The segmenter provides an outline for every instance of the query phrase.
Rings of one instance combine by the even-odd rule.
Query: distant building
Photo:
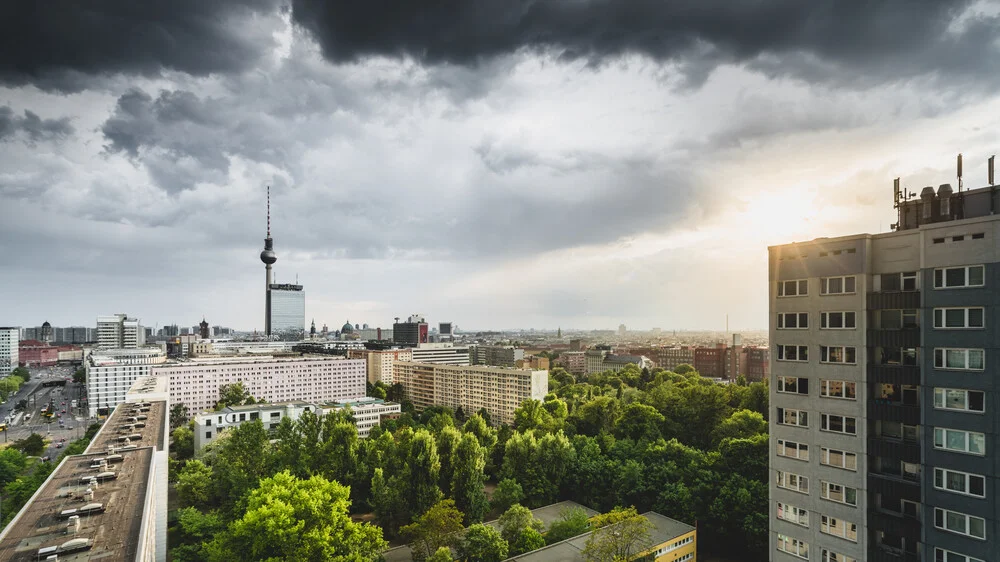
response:
[[[627,332],[627,330],[626,325],[622,324],[620,324],[618,328],[618,334],[621,338],[622,337],[626,336]]]
[[[517,361],[524,360],[525,354],[524,349],[507,346],[478,345],[469,347],[470,358],[473,365],[485,365],[515,367]]]
[[[125,314],[114,315],[97,317],[97,347],[103,349],[132,349],[142,347],[145,343],[145,332],[138,319],[130,318]]]
[[[429,338],[428,325],[423,317],[419,313],[411,316],[403,323],[397,322],[393,324],[393,342],[399,345],[415,347],[421,344],[429,343]]]
[[[586,367],[585,352],[578,351],[561,352],[556,361],[557,366],[560,366],[570,373],[576,375],[581,375],[586,373]]]
[[[698,373],[704,377],[711,378],[725,378],[727,371],[726,359],[727,353],[727,347],[725,343],[720,343],[713,347],[697,347],[694,351],[694,362],[693,366]]]
[[[270,300],[270,326],[272,335],[286,335],[290,337],[301,337],[305,332],[305,297],[302,285],[292,284],[271,284],[269,288]]]
[[[151,367],[166,361],[166,356],[160,348],[132,348],[130,349],[103,349],[95,350],[85,359],[87,400],[89,416],[106,415],[125,399],[125,395],[138,378],[149,375]]]
[[[0,376],[8,376],[12,370],[19,366],[19,337],[20,329],[16,327],[0,327]]]
[[[348,357],[354,359],[365,359],[367,367],[367,379],[370,384],[381,382],[386,385],[390,386],[394,383],[393,374],[393,366],[396,361],[413,361],[413,348],[396,348],[394,349],[365,349],[348,351]]]
[[[569,346],[570,351],[581,351],[583,348],[583,344],[581,339],[571,339]]]
[[[19,364],[26,367],[47,367],[56,365],[59,360],[59,348],[37,340],[21,340],[18,345]]]
[[[209,323],[203,318],[202,322],[199,325],[199,334],[201,338],[206,340],[211,338],[211,336],[209,327]]]
[[[628,365],[634,365],[641,369],[652,368],[652,361],[643,356],[633,355],[625,355],[609,354],[604,357],[602,371],[608,371],[617,372],[623,369]]]
[[[604,368],[604,358],[612,352],[610,346],[606,346],[598,345],[591,349],[589,349],[584,353],[585,361],[585,374],[590,374],[603,372]]]
[[[54,341],[53,329],[51,325],[48,321],[44,321],[42,326],[41,341],[46,343],[50,343]]]
[[[665,348],[657,354],[656,359],[657,366],[669,371],[675,370],[680,364],[687,364],[693,366],[695,360],[694,355],[694,348],[686,346]]]
[[[536,371],[495,367],[440,365],[402,361],[394,363],[394,380],[402,385],[406,396],[418,410],[431,406],[445,406],[455,409],[462,407],[469,415],[484,408],[489,413],[494,424],[513,423],[515,409],[526,400],[533,399],[541,401],[548,392],[548,372],[540,370]]]
[[[746,357],[746,368],[743,373],[750,382],[757,382],[769,379],[770,369],[770,357],[769,348],[765,347],[747,347],[743,349]]]
[[[443,342],[439,343],[431,343],[421,344],[412,349],[412,357],[414,362],[418,362],[451,365],[470,365],[471,361],[469,348],[465,346],[458,346],[449,342]]]
[[[517,360],[514,366],[521,369],[542,370],[550,370],[550,361],[548,357],[532,356],[527,358]]]

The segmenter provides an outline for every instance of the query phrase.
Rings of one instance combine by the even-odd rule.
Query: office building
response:
[[[406,396],[418,410],[431,406],[445,406],[455,409],[461,406],[464,412],[471,414],[485,408],[489,413],[494,424],[513,423],[514,411],[526,399],[543,400],[548,391],[548,372],[480,366],[459,366],[397,361],[394,365],[394,381],[402,385]]]
[[[574,375],[581,375],[586,373],[586,367],[585,352],[579,351],[568,351],[560,353],[556,361],[557,365],[562,367],[568,372]]]
[[[96,330],[91,327],[55,327],[43,325],[38,327],[22,329],[21,340],[35,340],[46,342],[68,344],[74,344],[93,343],[97,341]]]
[[[270,335],[282,335],[300,340],[305,334],[305,297],[302,285],[292,284],[270,284],[268,292],[270,296]]]
[[[297,401],[282,403],[245,405],[226,407],[219,411],[195,415],[193,419],[195,424],[194,437],[196,454],[200,453],[202,448],[219,437],[221,431],[249,422],[260,420],[266,429],[271,430],[276,429],[281,420],[287,418],[295,422],[305,412],[312,412],[320,416],[349,408],[360,438],[367,438],[372,428],[379,424],[383,418],[395,418],[401,414],[401,404],[368,397],[362,397],[354,400],[318,404],[302,401]]]
[[[0,327],[0,376],[4,376],[9,375],[11,371],[19,366],[19,339],[20,329],[16,327]]]
[[[694,361],[693,366],[698,373],[704,377],[711,378],[726,378],[727,370],[727,347],[725,343],[719,343],[714,347],[696,347],[694,350]]]
[[[414,314],[409,317],[406,322],[400,323],[397,318],[393,326],[392,337],[394,344],[406,346],[415,347],[421,344],[429,343],[428,329],[428,325],[424,318],[418,314]]]
[[[88,416],[108,415],[113,408],[124,401],[126,393],[140,377],[149,376],[151,367],[166,361],[166,354],[159,348],[138,348],[134,349],[94,349],[85,359]]]
[[[142,347],[145,343],[145,332],[138,319],[130,318],[125,314],[116,314],[114,315],[97,317],[97,347],[103,349],[132,349]]]
[[[525,356],[524,349],[507,346],[477,345],[469,347],[470,357],[473,365],[487,365],[512,367],[516,365],[517,361],[523,360]]]
[[[524,359],[517,360],[514,366],[518,368],[537,370],[550,370],[550,361],[548,357],[536,356],[531,356]]]
[[[441,342],[439,343],[426,343],[420,344],[412,349],[412,361],[417,362],[452,365],[470,365],[471,360],[469,347],[465,346],[456,345],[450,342]]]
[[[270,403],[299,401],[316,402],[345,401],[365,396],[366,368],[364,360],[333,356],[274,357],[270,356],[252,357],[240,356],[236,357],[202,357],[160,364],[151,369],[151,375],[166,377],[169,381],[170,400],[172,404],[184,404],[190,414],[211,411],[218,402],[220,386],[242,382],[246,390],[259,401]]]
[[[393,366],[396,361],[413,361],[413,348],[396,348],[394,349],[371,349],[349,350],[348,357],[354,359],[362,359],[366,360],[367,380],[371,385],[379,381],[390,387],[394,382],[393,373]]]
[[[996,351],[996,325],[1000,325],[996,297],[1000,289],[998,192],[992,186],[956,194],[948,184],[938,190],[926,187],[916,199],[897,192],[899,219],[894,232],[826,238],[769,248],[770,337],[775,353],[771,371],[770,538],[771,560],[961,561],[996,560],[1000,530],[997,452],[997,397],[990,354]]]
[[[694,348],[689,346],[680,346],[674,347],[664,348],[655,359],[657,366],[669,371],[673,371],[680,365],[685,364],[693,366],[694,360]]]
[[[590,374],[603,372],[604,368],[604,358],[611,353],[611,347],[604,345],[598,345],[584,352],[585,368],[585,374]]]

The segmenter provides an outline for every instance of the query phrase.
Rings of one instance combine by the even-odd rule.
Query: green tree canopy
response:
[[[216,411],[221,410],[228,406],[235,406],[253,404],[257,403],[253,396],[246,390],[242,382],[239,382],[231,384],[223,385],[219,387],[219,399],[214,407]]]
[[[584,559],[588,562],[624,562],[632,560],[651,546],[651,523],[644,517],[638,514],[634,508],[616,509],[609,513],[592,518],[593,530],[585,545],[583,552]]]
[[[410,541],[414,561],[419,562],[430,557],[441,547],[447,547],[457,543],[460,533],[463,529],[463,514],[457,509],[453,500],[446,499],[438,502],[419,517],[415,522],[400,529],[401,535]]]
[[[486,460],[486,449],[480,445],[475,435],[468,433],[462,436],[454,455],[454,469],[450,489],[458,509],[464,513],[466,524],[481,522],[489,509],[489,503],[485,491],[485,485],[486,477],[484,471]]]
[[[539,519],[535,518],[529,509],[519,504],[516,504],[511,507],[500,517],[498,522],[501,528],[501,535],[507,543],[513,545],[525,530],[529,529],[533,529],[540,532],[544,528],[543,524]]]
[[[200,460],[189,460],[179,474],[176,489],[178,498],[183,505],[191,506],[206,505],[211,499],[212,469]]]
[[[582,509],[577,507],[567,509],[562,512],[557,520],[551,523],[548,530],[545,535],[545,540],[547,544],[552,544],[586,533],[590,528],[590,523],[587,513]]]
[[[493,509],[501,512],[505,511],[515,504],[517,504],[523,500],[524,494],[521,485],[515,480],[511,478],[506,478],[499,482],[492,496],[491,505]]]
[[[440,547],[435,553],[426,559],[427,562],[452,562],[453,558],[451,554],[451,550],[447,547]]]
[[[727,438],[741,439],[750,438],[756,435],[768,433],[768,423],[760,413],[748,410],[737,410],[719,424],[713,432],[713,439],[718,443]]]
[[[194,433],[188,426],[182,426],[173,430],[171,434],[173,441],[170,448],[170,452],[179,460],[189,459],[193,457],[194,453]]]
[[[29,456],[40,456],[45,450],[45,443],[43,437],[36,433],[32,433],[27,437],[14,441],[11,445],[14,449],[18,450]]]
[[[508,557],[509,546],[498,531],[492,527],[481,523],[470,526],[466,531],[462,540],[457,547],[459,559],[466,561],[489,562],[500,562]]]

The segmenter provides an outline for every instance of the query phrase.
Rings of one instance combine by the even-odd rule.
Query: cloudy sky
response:
[[[93,324],[95,315],[125,311],[149,325],[208,321],[245,329],[262,328],[264,271],[258,257],[265,234],[265,187],[270,184],[277,281],[305,284],[307,318],[335,327],[347,320],[385,326],[414,312],[471,329],[528,327],[720,329],[766,327],[766,246],[820,236],[885,231],[893,221],[892,178],[914,188],[954,181],[954,155],[964,152],[967,187],[986,184],[985,158],[1000,150],[1000,7],[991,2],[784,0],[744,3],[725,0],[474,0],[357,2],[309,0],[178,0],[163,2],[50,0],[11,3],[0,18],[0,247],[4,257],[0,325]]]

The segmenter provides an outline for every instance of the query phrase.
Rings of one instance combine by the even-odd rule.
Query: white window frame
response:
[[[985,434],[971,431],[939,427],[934,428],[934,448],[964,454],[968,454],[978,456],[985,456]],[[948,447],[948,432],[960,433],[965,435],[965,449],[956,449]],[[971,451],[972,435],[977,435],[982,437],[983,451],[979,452]],[[939,447],[939,431],[941,436],[941,444]]]
[[[920,289],[919,278],[919,274],[916,272],[900,272],[900,287],[902,291],[912,292]],[[907,280],[913,280],[913,288],[909,289],[906,288]]]
[[[857,315],[855,311],[828,311],[820,313],[821,320],[820,323],[820,329],[827,330],[853,330],[858,326],[856,321]],[[840,327],[831,327],[831,315],[840,315]],[[848,327],[848,318],[851,318],[850,324]]]
[[[804,380],[808,381],[808,377],[779,376],[776,376],[775,385],[775,393],[802,395],[809,395],[808,389],[804,392],[800,392],[801,386],[800,381]],[[794,379],[796,383],[796,391],[792,392],[792,391],[785,390],[786,382],[791,379]],[[807,382],[806,386],[808,386]]]
[[[821,413],[820,418],[821,422],[820,427],[820,431],[856,436],[857,434],[858,420],[856,417],[839,414],[835,414]],[[840,418],[840,423],[843,430],[839,431],[834,429],[830,429],[832,418]],[[854,432],[848,431],[848,420],[853,420]]]
[[[809,477],[804,476],[794,473],[778,470],[776,473],[776,487],[791,491],[808,495],[809,493]],[[795,484],[790,483],[794,478]]]
[[[820,532],[829,535],[844,539],[853,542],[857,543],[857,524],[852,522],[825,515],[821,515],[821,519]],[[853,538],[850,536],[853,531]],[[836,532],[839,527],[840,532]]]
[[[808,444],[778,438],[777,443],[776,455],[786,458],[809,462],[809,448]],[[794,451],[796,454],[786,454],[790,451]]]
[[[986,498],[986,476],[949,469],[935,467],[933,485],[935,489],[950,493],[958,494],[976,498]],[[963,482],[963,490],[958,490],[948,487],[948,478],[949,474],[961,475]],[[983,494],[976,494],[971,491],[971,480],[976,477],[982,481]],[[941,485],[937,485],[939,477],[941,481]]]
[[[821,562],[857,562],[857,559],[848,556],[843,554],[833,552],[829,550],[824,548],[821,552]]]
[[[832,502],[853,507],[857,507],[857,502],[859,490],[856,488],[833,482],[825,481],[821,481],[821,491],[820,495],[821,499]],[[843,498],[843,500],[838,500],[832,497],[835,492],[832,491],[833,488],[839,488],[839,493]],[[854,503],[848,502],[848,490],[853,490],[855,499]]]
[[[809,511],[783,502],[776,502],[776,518],[787,522],[807,528],[809,527]]]
[[[933,324],[935,329],[948,330],[979,329],[985,328],[985,320],[986,316],[984,307],[939,307],[933,309]],[[947,326],[947,312],[953,310],[960,310],[964,312],[964,321],[962,326]],[[971,310],[979,310],[982,315],[982,325],[978,326],[971,326],[969,319]]]
[[[807,330],[809,327],[809,314],[806,312],[783,312],[777,314],[777,329],[782,330]],[[796,326],[791,328],[787,326],[789,317],[794,318]]]
[[[934,348],[934,364],[936,369],[945,370],[950,370],[973,371],[979,372],[985,370],[985,349],[977,348]],[[965,367],[956,367],[948,366],[950,355],[955,352],[960,352],[963,356]],[[981,356],[981,360],[982,368],[976,368],[970,367],[972,352],[978,352]]]
[[[786,535],[777,534],[776,549],[780,551],[805,560],[809,560],[809,543]]]
[[[976,390],[949,388],[935,387],[933,390],[933,403],[935,409],[961,412],[982,414],[985,413],[986,398],[985,392]],[[947,394],[951,392],[964,394],[964,407],[959,408],[948,406]],[[970,401],[970,393],[977,393],[983,396],[982,400],[983,410],[974,410],[969,407]]]
[[[933,277],[934,289],[980,288],[985,286],[985,266],[980,264],[975,265],[960,266],[934,269]],[[964,283],[960,285],[947,285],[947,276],[949,271],[954,271],[963,269]],[[980,277],[983,283],[977,284],[970,284],[971,272],[975,268],[980,269]]]
[[[777,344],[776,361],[794,362],[808,362],[808,345],[799,345]],[[787,354],[785,348],[794,348],[796,357],[795,359],[790,359],[786,358]]]
[[[835,449],[821,447],[820,465],[846,470],[853,472],[857,472],[857,453]],[[842,460],[842,464],[835,464],[831,463],[831,458],[835,454],[839,454]]]
[[[935,547],[935,555],[934,562],[985,562],[983,560],[937,547]]]
[[[846,295],[856,294],[857,290],[857,281],[856,276],[852,275],[840,276],[825,277],[820,279],[820,292],[821,296]],[[829,282],[832,280],[840,280],[842,290],[839,292],[829,292]],[[848,280],[854,286],[852,290],[847,290]]]
[[[808,296],[808,279],[796,279],[792,280],[778,281],[778,284],[776,294],[778,298],[791,298],[795,297]],[[788,291],[787,287],[794,287],[795,291],[794,294],[786,294]],[[805,291],[801,291],[804,287]]]
[[[808,428],[808,411],[794,408],[785,408],[779,407],[776,417],[777,419],[776,424],[785,426]],[[785,418],[789,413],[793,413],[797,423],[786,423]]]
[[[986,523],[985,519],[960,512],[934,507],[934,524],[935,528],[948,532],[981,540],[986,540]],[[948,514],[955,514],[963,517],[965,522],[965,531],[954,530],[948,527]],[[983,531],[983,536],[978,536],[971,533],[971,520],[976,519],[982,521]],[[942,525],[938,525],[938,519],[939,513],[942,519]]]
[[[820,346],[820,364],[830,364],[857,365],[857,348],[854,346]],[[831,350],[835,349],[839,349],[843,361],[831,361]],[[854,361],[848,361],[848,350],[851,350],[854,356]]]
[[[857,383],[853,381],[820,379],[820,397],[854,401],[858,400],[856,391]],[[840,383],[841,395],[834,394],[830,392],[832,383]],[[849,388],[854,390],[850,393],[854,396],[848,396],[847,389]]]

